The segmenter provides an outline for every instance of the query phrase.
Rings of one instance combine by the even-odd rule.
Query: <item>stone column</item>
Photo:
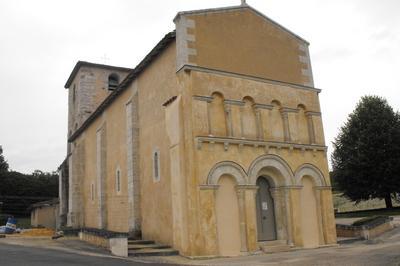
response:
[[[298,109],[292,108],[283,107],[281,110],[283,120],[284,130],[284,140],[288,142],[292,142],[297,140],[297,133],[298,135],[297,128],[296,115],[299,111]]]
[[[273,198],[274,202],[275,220],[275,224],[277,231],[277,239],[282,240],[287,240],[287,236],[286,227],[287,223],[286,222],[286,213],[285,208],[282,203],[281,190],[277,188],[271,188],[270,190],[272,198]]]
[[[286,216],[286,223],[287,239],[288,245],[292,246],[294,245],[293,240],[293,235],[292,228],[293,224],[292,215],[292,208],[290,202],[290,194],[289,187],[283,187],[284,197]]]
[[[233,135],[232,117],[231,113],[231,109],[230,105],[225,102],[227,101],[224,101],[224,108],[226,119],[227,136],[230,137],[234,136]]]
[[[212,131],[211,114],[211,103],[213,99],[213,97],[208,97],[210,98],[206,99],[207,105],[207,115],[208,131],[208,135],[211,136],[212,136]]]
[[[247,247],[249,252],[253,252],[259,250],[257,234],[257,227],[256,200],[256,193],[257,195],[258,186],[257,186],[245,185],[247,186],[243,186],[245,195],[245,203],[246,219]]]
[[[308,124],[310,139],[311,143],[314,144],[324,145],[325,144],[325,140],[324,135],[322,122],[321,113],[319,112],[308,111],[306,113]]]
[[[262,140],[263,138],[263,124],[262,122],[260,109],[255,105],[253,106],[256,117],[256,121],[257,135],[257,139]]]
[[[313,114],[310,112],[306,112],[307,119],[307,123],[309,135],[309,138],[310,144],[315,144],[316,142],[315,137],[315,133],[313,119]]]
[[[241,252],[246,252],[248,251],[247,244],[247,238],[246,219],[245,200],[245,193],[243,188],[239,186],[237,188],[238,201],[239,209],[239,223],[240,227],[241,245]]]
[[[230,112],[229,113],[229,117],[227,112],[228,130],[228,136],[237,138],[243,136],[242,117],[242,107],[245,103],[242,101],[226,99],[225,101],[224,99],[225,110]]]
[[[331,188],[330,186],[322,186],[320,187],[316,187],[316,189],[320,191],[321,199],[321,207],[323,226],[323,230],[324,234],[325,244],[335,244],[337,240],[336,233],[336,227],[334,213]]]
[[[290,134],[289,126],[288,113],[285,111],[281,111],[281,113],[283,121],[284,141],[286,142],[290,142],[291,139]]]
[[[325,243],[325,238],[323,229],[324,227],[324,222],[322,216],[322,212],[321,207],[322,203],[321,198],[321,190],[316,187],[314,187],[314,191],[316,200],[317,210],[318,223],[319,235],[319,245],[324,245]]]
[[[269,117],[269,112],[273,109],[273,105],[265,104],[255,104],[254,107],[256,111],[256,116],[259,126],[259,138],[260,140],[264,140],[266,137],[267,135],[267,138],[272,136],[272,134],[267,134],[267,128],[266,128],[268,125],[267,121],[263,119],[263,115],[265,117]]]

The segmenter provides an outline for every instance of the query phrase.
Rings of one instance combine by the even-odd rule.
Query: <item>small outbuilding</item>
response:
[[[54,229],[58,228],[59,222],[59,198],[55,198],[50,200],[46,201],[39,202],[31,205],[30,207],[31,211],[31,227],[44,227]]]

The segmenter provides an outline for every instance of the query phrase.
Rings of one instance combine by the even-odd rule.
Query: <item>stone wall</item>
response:
[[[237,6],[239,7],[224,8],[209,10],[179,13],[175,20],[177,35],[177,70],[185,64],[243,74],[313,87],[313,77],[308,47],[309,43],[249,6]]]

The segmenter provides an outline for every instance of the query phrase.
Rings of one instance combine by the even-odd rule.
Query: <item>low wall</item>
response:
[[[382,219],[370,225],[366,225],[358,226],[348,225],[336,224],[336,228],[337,236],[340,237],[359,237],[367,240],[375,237],[378,236],[383,233],[390,230],[394,227],[392,222],[393,218],[388,218],[386,219]]]
[[[98,229],[84,228],[79,231],[79,237],[81,240],[100,247],[110,250],[113,255],[124,257],[128,257],[128,233],[123,233],[115,232],[104,230]]]

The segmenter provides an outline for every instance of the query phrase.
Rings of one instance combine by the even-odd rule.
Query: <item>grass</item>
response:
[[[386,209],[384,200],[375,199],[361,202],[357,204],[354,202],[346,198],[340,193],[333,193],[333,199],[334,207],[338,212],[334,215],[338,218],[366,217],[370,216],[381,215],[393,216],[394,215],[400,215],[400,203],[393,201],[394,208],[390,209]]]
[[[386,207],[385,204],[384,200],[376,199],[369,200],[365,201],[363,201],[357,204],[354,202],[348,199],[340,193],[335,193],[333,194],[333,198],[334,208],[339,212],[345,212],[362,210],[381,209]],[[394,201],[393,202],[393,206],[396,207],[400,206],[400,204]]]
[[[400,215],[400,207],[396,207],[398,208],[386,209],[380,209],[366,210],[350,212],[340,213],[336,213],[335,216],[337,218],[355,218],[360,217],[379,216],[383,215],[386,216],[395,216]]]

